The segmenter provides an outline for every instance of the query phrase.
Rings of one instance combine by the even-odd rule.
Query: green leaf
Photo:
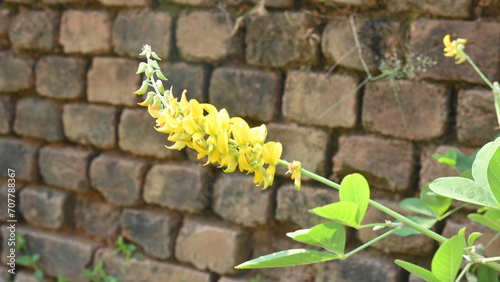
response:
[[[32,261],[31,256],[27,255],[22,255],[17,258],[16,263],[22,266],[28,266],[30,265]]]
[[[434,275],[432,272],[426,269],[414,264],[405,261],[399,260],[395,260],[395,263],[399,266],[411,273],[425,280],[425,281],[434,282],[440,282]]]
[[[322,217],[356,228],[360,228],[360,222],[356,222],[357,214],[359,209],[357,204],[350,202],[338,202],[315,208],[308,211]]]
[[[445,282],[450,281],[450,282],[454,281],[456,277],[462,261],[462,256],[464,251],[465,245],[465,238],[459,235],[455,235],[440,246],[436,252],[432,260],[432,272],[436,278],[440,281]]]
[[[460,173],[459,176],[460,177],[466,178],[471,180],[475,180],[474,179],[472,175],[472,170],[468,169],[470,170],[466,170]]]
[[[341,202],[351,202],[357,204],[358,208],[356,219],[356,223],[360,224],[365,216],[368,205],[370,195],[370,191],[368,183],[366,179],[359,173],[355,173],[345,176],[340,185],[339,196]]]
[[[346,235],[344,226],[335,222],[328,222],[316,226],[311,229],[308,234],[311,238],[319,243],[321,247],[332,252],[336,254],[343,254],[345,249]]]
[[[290,250],[282,251],[260,257],[243,263],[234,268],[241,269],[267,268],[280,267],[284,267],[291,266],[302,265],[331,260],[338,258],[338,255],[329,254],[313,250],[303,249],[292,249]]]
[[[434,218],[431,218],[415,216],[408,216],[408,220],[409,219],[417,223],[421,226],[425,228],[431,228],[438,221]],[[416,230],[409,227],[407,227],[403,229],[396,232],[397,235],[404,237],[411,235],[415,235],[420,234],[420,232]],[[395,221],[398,222],[400,221]]]
[[[439,163],[447,165],[454,168],[456,166],[457,160],[457,152],[452,149],[448,149],[445,153],[445,155],[441,155],[437,153],[431,155],[439,162]]]
[[[487,188],[485,188],[478,183],[472,180],[460,177],[443,177],[437,179],[428,186],[434,192],[442,196],[448,197],[462,201],[474,204],[496,208],[498,207]]]
[[[491,158],[488,165],[487,174],[488,183],[491,190],[497,201],[500,202],[500,146],[499,146]]]
[[[36,269],[33,275],[37,280],[42,281],[43,281],[44,277],[44,271],[41,269]]]
[[[402,200],[399,204],[400,207],[406,210],[407,210],[415,212],[429,216],[435,217],[437,216],[431,209],[424,205],[420,199],[418,198],[409,198]]]
[[[478,151],[477,151],[472,154],[468,156],[463,154],[459,152],[455,152],[457,153],[456,162],[456,166],[454,167],[458,170],[462,170],[463,171],[467,170],[471,170],[473,163],[476,157]]]
[[[475,242],[475,240],[479,237],[483,235],[483,234],[478,232],[474,232],[470,234],[467,241],[467,245],[469,246],[473,246]]]
[[[498,282],[499,280],[497,271],[485,265],[480,265],[478,269],[477,276],[479,282]]]
[[[491,159],[497,150],[500,146],[500,138],[497,138],[496,140],[488,143],[481,148],[478,152],[475,160],[472,167],[472,173],[474,180],[484,187],[489,187],[488,174],[488,167]],[[491,193],[491,190],[487,190]]]
[[[41,257],[41,255],[37,253],[35,254],[33,254],[31,258],[33,263],[36,263]]]
[[[448,210],[452,203],[452,199],[448,197],[444,197],[437,194],[430,190],[429,185],[425,185],[420,194],[420,199],[423,205],[430,209],[434,215],[438,217],[444,214]]]
[[[496,209],[491,209],[482,214],[469,214],[468,217],[469,219],[477,222],[485,226],[498,232],[500,232],[500,210]]]

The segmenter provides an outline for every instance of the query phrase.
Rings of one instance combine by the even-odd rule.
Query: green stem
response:
[[[486,261],[484,264],[493,269],[500,272],[500,264],[497,263],[492,261]]]
[[[488,262],[499,261],[500,259],[500,257],[488,257],[490,258],[485,258],[480,261],[484,262]]]
[[[482,72],[469,56],[465,53],[465,51],[458,49],[459,54],[464,57],[466,58],[466,59],[471,65],[478,74],[486,83],[494,92],[495,90],[495,88],[491,82]]]
[[[461,272],[459,276],[456,278],[455,282],[459,282],[467,272],[472,265],[472,263],[468,263]]]
[[[427,236],[441,243],[446,242],[446,238],[436,233],[429,229],[423,227],[413,221],[402,215],[370,199],[369,202],[370,205],[395,218],[409,227],[414,229]],[[340,185],[330,180],[316,174],[305,169],[301,168],[301,173],[319,182],[336,189],[340,189]],[[279,164],[288,168],[290,164],[289,162],[283,160],[279,160]]]
[[[438,221],[440,221],[444,219],[453,213],[459,210],[460,209],[465,207],[469,205],[470,204],[463,204],[461,205],[460,205],[449,211],[437,218]]]
[[[379,236],[364,244],[359,247],[348,253],[344,256],[344,259],[346,259],[355,254],[370,246],[383,239],[402,229],[402,227],[397,227]]]

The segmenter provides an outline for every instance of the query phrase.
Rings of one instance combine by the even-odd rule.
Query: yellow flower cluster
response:
[[[135,94],[144,94],[148,86],[153,86],[156,90],[148,93],[146,100],[138,105],[148,106],[148,111],[152,117],[156,118],[156,130],[163,133],[169,134],[168,140],[175,143],[167,148],[180,150],[187,147],[197,150],[199,159],[207,156],[207,163],[218,163],[220,167],[225,167],[224,172],[229,173],[233,172],[238,168],[243,172],[254,173],[254,182],[265,189],[273,183],[276,168],[282,153],[282,145],[278,142],[265,142],[267,135],[267,129],[265,125],[251,128],[241,117],[230,117],[226,109],[218,110],[211,104],[201,103],[194,99],[188,101],[185,90],[179,102],[172,94],[172,89],[165,91],[160,80],[152,84],[154,72],[159,78],[163,77],[156,62],[150,56],[157,57],[153,54],[146,52],[148,63],[139,67],[138,73],[145,72],[147,78],[146,82]]]
[[[459,38],[455,40],[451,41],[451,37],[448,33],[443,39],[443,42],[445,46],[444,51],[445,52],[444,56],[449,57],[454,57],[457,65],[466,61],[466,56],[464,52],[462,51],[465,49],[465,45],[467,41],[468,40]]]

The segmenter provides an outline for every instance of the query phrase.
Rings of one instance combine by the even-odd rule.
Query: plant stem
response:
[[[379,236],[364,244],[359,247],[348,253],[344,256],[344,259],[346,259],[355,254],[370,246],[383,239],[402,229],[402,227],[397,227]]]
[[[465,51],[459,49],[458,52],[459,52],[461,56],[465,57],[466,59],[471,65],[478,74],[486,83],[494,92],[495,90],[495,88],[491,82],[482,72],[469,56],[467,54]]]
[[[414,229],[427,236],[443,244],[447,239],[431,230],[423,227],[413,221],[389,208],[386,207],[370,199],[368,204],[395,218],[409,227]],[[301,168],[301,173],[319,182],[338,190],[340,189],[340,185],[330,180],[318,175],[303,168]],[[290,164],[289,162],[280,159],[279,164],[288,168]]]
[[[472,265],[472,263],[468,263],[461,272],[459,276],[456,278],[455,282],[459,282],[467,272]]]
[[[459,210],[460,209],[465,207],[469,205],[470,204],[463,204],[461,205],[460,205],[449,211],[437,218],[438,221],[440,221],[444,219],[453,213]]]

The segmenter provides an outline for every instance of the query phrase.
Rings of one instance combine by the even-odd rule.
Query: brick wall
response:
[[[259,274],[274,281],[404,281],[409,277],[392,262],[394,257],[405,258],[426,265],[437,245],[421,236],[385,240],[347,261],[322,263],[318,265],[247,272],[233,270],[233,266],[251,258],[298,245],[285,237],[286,231],[310,227],[322,221],[306,210],[338,200],[336,191],[306,180],[300,193],[280,169],[275,186],[263,191],[253,185],[251,175],[225,174],[213,167],[202,166],[192,152],[165,150],[166,136],[153,130],[154,120],[136,105],[137,97],[131,93],[140,86],[141,77],[135,74],[142,45],[148,43],[164,59],[161,66],[177,93],[187,87],[190,97],[226,108],[232,115],[242,116],[255,124],[268,123],[269,138],[284,143],[284,159],[301,161],[304,167],[336,180],[357,170],[369,179],[375,199],[397,209],[398,200],[418,194],[419,188],[437,177],[455,173],[433,161],[430,155],[453,147],[469,153],[495,136],[496,119],[490,92],[467,64],[455,66],[452,59],[442,57],[442,37],[447,33],[469,39],[468,52],[491,80],[500,80],[500,6],[498,1],[444,0],[431,1],[373,0],[266,0],[268,14],[246,18],[244,27],[231,37],[235,17],[247,11],[256,0],[41,0],[4,0],[0,8],[0,218],[5,225],[7,168],[16,170],[18,233],[25,233],[30,250],[42,256],[39,264],[50,278],[61,276],[77,282],[83,270],[104,259],[107,272],[118,274],[124,259],[111,255],[114,241],[121,235],[138,246],[145,258],[132,260],[124,281],[247,281]],[[439,64],[415,77],[396,81],[400,107],[389,80],[379,80],[352,92],[365,77],[351,27],[355,26],[368,68],[376,75],[378,62],[396,49],[401,56],[424,54]],[[467,222],[460,213],[436,228],[449,236]],[[350,247],[373,239],[374,231],[350,232]],[[388,218],[371,208],[366,219],[379,222]],[[22,268],[15,281],[28,281],[31,270]],[[10,278],[4,265],[0,269],[1,282]],[[6,263],[7,249],[3,245],[1,261]],[[10,236],[2,225],[3,243]],[[354,26],[348,19],[354,14]]]

